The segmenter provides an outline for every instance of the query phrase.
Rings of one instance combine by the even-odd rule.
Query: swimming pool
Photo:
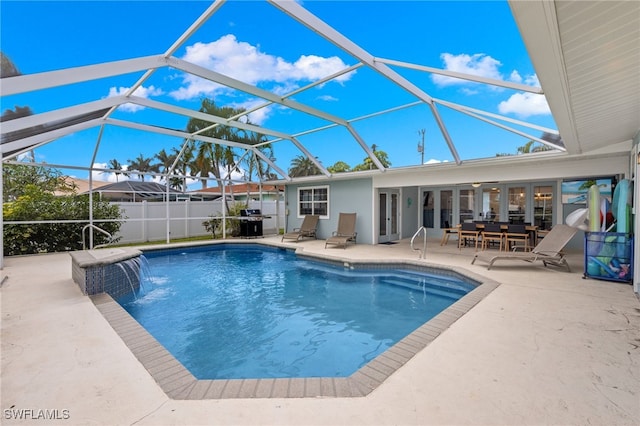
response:
[[[363,268],[348,268],[302,258],[287,250],[255,245],[222,244],[213,246],[146,252],[154,284],[144,283],[142,294],[120,297],[117,301],[198,379],[288,378],[295,377],[347,377],[473,289],[477,285],[454,276],[442,276],[406,267],[391,269],[369,265]]]

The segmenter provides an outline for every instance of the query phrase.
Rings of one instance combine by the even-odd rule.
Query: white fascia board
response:
[[[405,169],[398,168],[389,170],[383,174],[379,173],[373,176],[374,187],[398,187],[407,186],[442,187],[469,184],[473,182],[526,182],[588,177],[593,176],[613,175],[625,172],[628,168],[628,152],[619,152],[606,155],[569,155],[565,153],[546,153],[501,157],[469,161],[465,161],[461,166],[453,163],[444,163],[421,166],[415,166]]]
[[[158,55],[104,63],[99,64],[33,74],[17,76],[9,78],[3,79],[0,89],[0,96],[6,96],[77,83],[136,72],[166,66],[164,58]]]

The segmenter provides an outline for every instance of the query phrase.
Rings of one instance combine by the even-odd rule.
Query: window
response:
[[[449,228],[454,226],[453,217],[453,191],[449,190],[441,190],[440,193],[440,228]]]
[[[482,197],[482,205],[483,221],[500,221],[500,189],[496,187],[491,187],[489,188],[483,188]]]
[[[534,186],[534,225],[538,226],[538,230],[550,230],[553,225],[553,186],[549,185]]]
[[[434,228],[434,208],[435,206],[434,191],[424,191],[423,194],[424,201],[423,202],[423,221],[422,226],[429,228]]]
[[[508,219],[509,223],[516,224],[525,224],[526,199],[526,187],[509,187],[508,190]]]
[[[459,218],[459,223],[472,222],[475,218],[474,212],[475,200],[475,190],[461,189],[459,195],[459,203],[460,207]]]
[[[327,219],[329,208],[328,206],[329,202],[329,186],[322,186],[324,187],[298,188],[298,198],[299,202],[298,207],[298,216],[302,217],[306,215],[318,215]]]

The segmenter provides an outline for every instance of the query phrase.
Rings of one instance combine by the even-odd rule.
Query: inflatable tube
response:
[[[590,257],[588,261],[588,271],[589,275],[596,277],[617,278],[616,273],[605,263],[597,257]]]
[[[565,218],[565,222],[568,226],[576,228],[584,231],[588,231],[588,227],[586,221],[590,211],[586,208],[581,208],[576,210],[571,213]]]
[[[631,198],[632,196],[631,183],[628,179],[624,179],[619,182],[614,191],[612,210],[616,221],[616,232],[623,233],[630,233],[632,224],[631,217],[632,202]]]
[[[609,201],[606,197],[602,196],[601,195],[600,210],[600,221],[601,225],[600,230],[602,232],[606,232],[607,230],[607,216],[610,211],[611,207],[611,205]]]
[[[600,213],[600,191],[598,185],[594,184],[589,188],[588,193],[588,199],[589,221],[588,227],[590,232],[599,232],[601,228]]]

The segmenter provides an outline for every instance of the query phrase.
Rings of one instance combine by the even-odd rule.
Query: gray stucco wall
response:
[[[286,186],[286,208],[288,212],[286,230],[288,232],[301,225],[303,219],[297,217],[298,205],[298,188],[325,186],[329,186],[329,219],[320,219],[317,233],[319,239],[327,239],[337,227],[339,212],[351,213],[357,213],[356,228],[358,243],[372,244],[373,240],[371,224],[373,211],[372,188],[372,180],[368,178],[359,179],[334,181],[326,183],[291,185]]]
[[[402,219],[402,238],[411,238],[421,224],[419,222],[419,217],[422,212],[422,201],[419,194],[418,187],[406,187],[402,189],[402,205],[401,209]]]

